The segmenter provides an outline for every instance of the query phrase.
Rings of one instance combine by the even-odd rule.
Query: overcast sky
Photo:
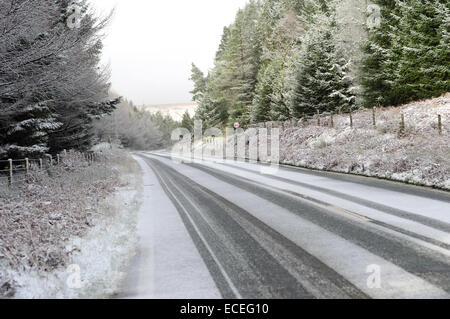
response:
[[[109,10],[115,6],[115,13],[111,25],[107,30],[108,36],[105,42],[104,57],[104,62],[110,64],[112,72],[112,79],[113,89],[118,93],[140,105],[186,103],[192,101],[189,92],[192,88],[192,84],[189,80],[192,61],[205,72],[213,66],[213,60],[221,38],[223,27],[232,23],[238,9],[243,7],[248,0],[91,0],[99,12]]]

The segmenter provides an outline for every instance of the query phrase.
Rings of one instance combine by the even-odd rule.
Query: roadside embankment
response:
[[[85,160],[81,154],[69,152],[62,160],[62,164],[44,171],[32,171],[25,183],[1,191],[0,198],[0,298],[104,298],[115,294],[119,289],[125,277],[125,268],[135,252],[137,242],[136,221],[142,193],[138,166],[128,154],[120,150],[102,149],[104,160],[92,163]]]

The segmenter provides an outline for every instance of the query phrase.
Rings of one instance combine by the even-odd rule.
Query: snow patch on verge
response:
[[[20,273],[9,270],[9,276],[15,280],[18,284],[14,298],[29,298],[33,299],[40,298],[108,298],[119,292],[126,276],[126,268],[131,261],[136,252],[138,243],[137,228],[137,214],[142,201],[143,190],[137,172],[121,176],[126,187],[122,187],[99,204],[97,216],[93,220],[94,227],[90,228],[85,236],[71,239],[66,247],[67,250],[72,251],[70,263],[66,269],[61,267],[50,273],[35,272]],[[80,286],[76,288],[79,268]]]

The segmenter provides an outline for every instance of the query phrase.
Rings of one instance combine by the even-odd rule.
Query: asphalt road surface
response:
[[[368,178],[285,167],[270,175],[261,173],[262,165],[231,161],[202,161],[177,163],[163,153],[139,153],[134,156],[143,168],[145,200],[140,217],[141,248],[134,266],[130,270],[130,279],[124,294],[128,297],[164,298],[450,298],[450,193]]]

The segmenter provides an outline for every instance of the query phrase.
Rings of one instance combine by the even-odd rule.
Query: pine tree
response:
[[[33,157],[38,158],[49,151],[48,140],[48,133],[61,127],[62,123],[60,123],[51,115],[51,111],[48,106],[50,102],[39,102],[23,108],[19,111],[15,113],[10,122],[11,124],[6,127],[4,138],[7,144],[4,149],[8,157],[13,158]]]
[[[285,121],[290,119],[294,116],[290,104],[289,98],[291,89],[289,84],[290,80],[290,62],[291,56],[282,56],[276,55],[270,63],[270,70],[272,74],[271,94],[269,95],[271,108],[270,113],[270,119],[274,121]]]
[[[202,101],[199,106],[196,112],[196,118],[203,121],[203,129],[205,130],[211,128],[222,128],[227,121],[229,117],[226,102],[225,100],[213,100],[208,94]]]
[[[323,29],[313,33],[306,42],[303,50],[298,61],[298,68],[292,94],[292,107],[295,118],[301,118],[304,113],[311,114],[335,111],[340,108],[349,109],[354,105],[355,99],[352,89],[352,79],[347,76],[348,68],[348,63],[339,55],[334,44],[332,35],[334,24]]]
[[[450,44],[449,40],[450,24],[450,4],[446,1],[446,5],[437,1],[428,1],[412,0],[405,3],[399,2],[401,12],[401,16],[396,37],[397,43],[401,45],[401,54],[398,65],[398,69],[390,99],[392,104],[399,104],[421,99],[438,96],[445,92],[450,91],[450,80],[449,76],[450,66]]]
[[[219,49],[216,54],[215,65],[206,78],[206,87],[195,117],[215,127],[222,127],[236,121],[246,124],[250,122],[250,113],[255,91],[261,60],[261,38],[259,24],[261,9],[260,1],[253,0],[239,11],[233,24],[225,28]]]
[[[183,114],[182,118],[181,127],[184,128],[188,129],[189,131],[193,133],[194,125],[194,120],[190,115],[188,111],[187,111]]]
[[[206,90],[206,83],[207,79],[205,77],[203,72],[193,63],[192,64],[191,75],[190,79],[194,84],[194,89],[190,92],[193,96],[192,100],[196,102],[200,102],[204,95]]]
[[[271,119],[270,113],[272,105],[271,96],[273,91],[272,88],[272,82],[273,76],[270,63],[266,63],[261,69],[258,76],[258,83],[256,87],[254,101],[253,101],[251,122],[256,123],[270,121]]]
[[[261,43],[258,23],[261,10],[260,4],[253,0],[243,9],[238,11],[234,24],[230,27],[230,31],[224,55],[228,76],[229,85],[232,92],[232,99],[227,101],[229,110],[229,124],[235,121],[245,124],[250,122],[250,111],[254,96],[258,71],[260,67],[261,47]]]
[[[49,151],[48,142],[48,133],[62,125],[53,114],[53,107],[55,102],[52,98],[49,88],[45,83],[52,76],[51,72],[55,70],[55,58],[49,54],[55,48],[48,42],[53,41],[59,44],[58,28],[48,26],[38,19],[46,21],[51,18],[46,11],[54,12],[57,6],[45,1],[39,8],[35,3],[26,4],[14,3],[4,3],[10,9],[1,12],[11,16],[6,19],[1,19],[1,23],[7,23],[11,18],[10,25],[0,26],[5,32],[0,38],[0,83],[4,83],[0,86],[0,107],[2,115],[0,117],[0,143],[3,147],[2,157],[7,158],[40,157]],[[14,15],[28,16],[29,20],[24,19],[14,20]],[[16,32],[9,32],[15,28]],[[35,13],[36,17],[31,16]]]
[[[36,157],[48,152],[55,153],[65,148],[88,149],[92,141],[92,120],[96,117],[113,111],[117,101],[108,99],[109,86],[107,73],[98,68],[102,47],[100,31],[106,26],[107,19],[99,20],[90,13],[89,6],[85,0],[73,1],[21,1],[5,0],[0,3],[0,29],[5,31],[0,38],[0,105],[0,143],[3,147],[1,157]],[[72,3],[78,4],[83,14],[79,28],[70,28],[67,20],[70,16],[68,8]]]
[[[274,120],[278,121],[292,118],[292,111],[290,108],[290,94],[291,88],[290,84],[291,80],[295,52],[301,43],[301,38],[305,31],[305,27],[306,23],[289,7],[283,7],[282,3],[277,1],[267,1],[263,7],[262,20],[264,24],[262,33],[264,34],[263,43],[263,66],[258,77],[258,83],[256,89],[253,110],[253,121],[258,118],[266,120]]]
[[[450,48],[449,44],[450,22],[450,4],[446,1],[396,0],[376,1],[382,8],[381,28],[370,31],[370,38],[364,46],[365,57],[363,61],[361,82],[365,90],[364,94],[367,106],[379,105],[398,105],[414,100],[437,96],[450,90],[450,82],[448,74],[450,69]]]

